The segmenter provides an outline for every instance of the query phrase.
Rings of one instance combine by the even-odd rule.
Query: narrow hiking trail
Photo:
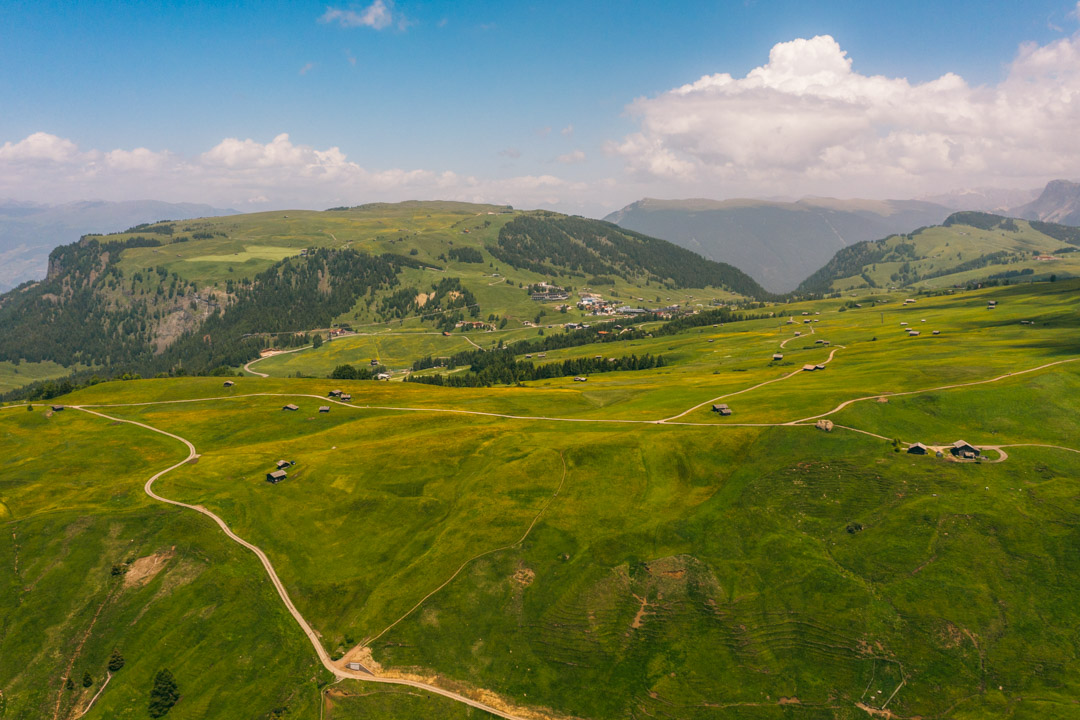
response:
[[[791,422],[785,424],[794,425],[827,417],[840,411],[853,404],[883,397],[889,398],[896,397],[901,397],[919,394],[975,386],[992,383],[1056,366],[1078,361],[1080,358],[1070,358],[1049,363],[1033,368],[1010,372],[993,378],[970,382],[953,384],[911,391],[889,392],[855,398],[841,403],[828,412]]]
[[[268,557],[262,549],[235,534],[219,516],[202,506],[189,504],[163,497],[153,490],[154,481],[199,457],[194,444],[179,435],[136,421],[115,417],[80,406],[70,406],[75,409],[115,422],[130,424],[174,439],[182,443],[188,450],[188,455],[182,460],[151,476],[144,485],[144,492],[154,500],[197,512],[212,519],[230,539],[248,549],[257,556],[289,613],[299,625],[311,643],[322,665],[337,678],[346,678],[366,681],[409,686],[428,691],[509,720],[527,720],[520,716],[509,713],[469,697],[429,684],[408,679],[379,676],[359,671],[353,671],[336,667],[319,640],[318,635],[296,607]]]
[[[665,424],[685,416],[701,408],[711,404],[717,401],[745,393],[773,383],[788,379],[806,371],[801,366],[800,368],[786,375],[766,381],[745,389],[725,394],[699,404],[677,415],[659,421],[657,422]],[[833,360],[836,352],[841,349],[846,349],[846,346],[838,345],[832,349],[827,359],[821,364],[826,365]],[[795,423],[785,423],[788,424],[797,424]]]
[[[373,637],[362,643],[358,647],[366,646],[378,639],[395,626],[407,618],[433,596],[447,586],[451,582],[469,565],[480,558],[499,552],[519,546],[525,541],[541,517],[550,505],[559,495],[564,485],[568,470],[563,452],[559,452],[562,465],[562,476],[556,489],[536,514],[522,536],[514,543],[482,552],[470,558],[460,565],[454,573],[444,582],[425,596],[404,614]]]
[[[799,335],[794,335],[785,340],[781,342],[780,347],[781,349],[785,348],[787,343],[795,340],[802,339],[811,335],[816,334],[814,328],[813,324],[809,324],[810,332],[807,336],[801,335],[801,330]]]
[[[311,345],[303,346],[303,347],[283,351],[260,357],[247,363],[243,367],[244,370],[256,376],[264,378],[270,378],[268,374],[262,373],[251,369],[251,366],[263,360],[280,355],[294,353],[314,347]]]

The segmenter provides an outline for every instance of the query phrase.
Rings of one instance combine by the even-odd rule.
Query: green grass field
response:
[[[64,377],[70,374],[72,370],[51,361],[37,362],[21,362],[17,365],[11,362],[5,361],[0,363],[0,393],[20,387],[34,381],[54,379]]]
[[[778,317],[548,353],[547,362],[578,356],[662,353],[671,363],[665,368],[470,390],[397,383],[288,378],[289,374],[324,375],[337,364],[375,359],[403,368],[415,357],[470,348],[465,338],[408,332],[351,337],[255,364],[273,378],[244,377],[227,390],[217,378],[182,378],[103,383],[62,399],[182,436],[195,444],[200,458],[162,477],[153,487],[163,496],[204,506],[268,554],[292,598],[335,659],[363,645],[383,674],[416,676],[457,692],[483,690],[540,718],[858,718],[886,710],[898,718],[1074,718],[1080,687],[1077,543],[1080,539],[1080,392],[1080,282],[1067,281],[935,296],[840,311],[843,299],[776,307]],[[181,442],[70,409],[49,416],[37,407],[0,410],[0,438],[17,452],[0,482],[5,608],[0,677],[9,717],[50,716],[58,695],[67,710],[89,699],[90,691],[60,689],[73,655],[73,676],[100,675],[111,648],[122,647],[129,664],[107,686],[87,718],[143,717],[150,678],[162,666],[175,672],[185,696],[168,717],[306,717],[351,718],[483,717],[482,713],[414,689],[346,682],[319,690],[329,679],[254,559],[203,516],[155,503],[141,492],[146,477],[185,457]],[[895,451],[890,439],[941,445],[962,438],[978,445],[1009,446],[1005,462],[962,463]],[[109,568],[151,555],[165,558],[158,574],[129,588]],[[280,485],[263,480],[280,458],[296,461]],[[827,433],[797,421],[826,414],[839,426]],[[721,396],[735,411],[729,418],[710,413],[707,401]],[[351,407],[323,400],[334,387],[353,393]],[[834,353],[825,372],[795,372]],[[936,390],[1051,365],[994,382]]]

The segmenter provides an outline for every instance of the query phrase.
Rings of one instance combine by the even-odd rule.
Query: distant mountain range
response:
[[[1030,202],[1016,208],[1010,214],[1020,218],[1080,227],[1080,183],[1071,182],[1063,180],[1056,180],[1049,183],[1039,197]]]
[[[941,223],[952,211],[943,205],[920,201],[808,198],[792,203],[745,199],[718,201],[702,199],[660,200],[646,198],[611,214],[605,219],[628,229],[664,239],[719,262],[729,263],[743,270],[771,292],[793,291],[800,282],[827,263],[840,249],[854,244]]]
[[[0,200],[0,292],[4,292],[23,282],[44,277],[49,253],[55,247],[76,241],[84,234],[120,231],[135,225],[164,219],[181,220],[203,217],[237,214],[235,210],[215,208],[205,204],[173,203],[150,200],[117,202],[85,201],[56,205]]]
[[[620,226],[666,240],[718,262],[730,263],[744,271],[772,292],[789,292],[832,259],[837,252],[858,243],[912,232],[922,227],[939,225],[954,211],[992,212],[998,215],[1080,227],[1080,184],[1064,180],[1054,180],[1041,191],[992,188],[965,189],[913,200],[864,200],[856,199],[806,198],[793,203],[753,199],[710,200],[706,199],[662,200],[647,198],[634,203],[604,218]]]
[[[939,204],[956,211],[972,211],[1009,214],[1011,210],[1034,200],[1039,194],[1039,189],[1012,189],[983,187],[979,188],[960,189],[941,194],[920,196],[917,200]]]

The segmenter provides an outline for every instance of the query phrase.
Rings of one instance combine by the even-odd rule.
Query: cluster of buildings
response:
[[[908,447],[907,454],[924,455],[934,452],[937,457],[943,457],[946,450],[954,457],[963,460],[978,460],[981,456],[980,449],[962,440],[958,440],[942,449],[935,449],[920,442],[916,442]]]
[[[676,315],[689,313],[690,311],[676,304],[660,308],[653,308],[637,307],[625,304],[620,304],[613,300],[608,300],[597,294],[589,292],[580,292],[577,305],[578,309],[596,316],[655,314],[663,318],[669,318]]]
[[[534,286],[530,296],[533,301],[537,302],[556,301],[567,300],[570,296],[568,291],[561,287],[550,284],[546,282],[541,282]]]
[[[460,321],[455,324],[455,328],[459,328],[465,330],[492,331],[496,329],[495,324],[481,321]],[[442,333],[447,336],[451,334],[447,332]]]
[[[276,466],[276,470],[266,473],[266,481],[271,483],[276,484],[287,478],[287,469],[296,464],[295,461],[278,460],[275,464]]]

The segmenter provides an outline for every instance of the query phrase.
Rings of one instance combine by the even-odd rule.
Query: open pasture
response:
[[[481,688],[552,718],[861,717],[883,707],[901,717],[1058,717],[1078,693],[1077,611],[1060,600],[1080,590],[1073,550],[1080,532],[1078,406],[1080,379],[1076,286],[1061,284],[997,289],[838,311],[843,299],[786,307],[779,317],[549,352],[545,360],[651,352],[671,359],[665,368],[471,390],[396,383],[248,377],[227,389],[214,377],[132,381],[91,386],[62,400],[187,438],[200,456],[156,481],[156,493],[207,508],[268,554],[295,604],[339,663],[358,656],[383,675],[421,677],[446,689]],[[270,613],[285,619],[274,653],[310,667],[314,656],[269,592],[256,563],[202,518],[156,505],[139,493],[144,477],[184,456],[179,441],[68,409],[51,416],[16,408],[0,411],[0,424],[37,470],[2,489],[8,516],[22,517],[31,503],[49,503],[41,489],[49,467],[77,468],[74,478],[52,479],[55,505],[41,504],[42,516],[72,524],[60,506],[102,517],[130,506],[159,518],[145,532],[187,532],[187,547],[237,553],[229,578],[256,583]],[[360,697],[366,686],[347,683],[325,694],[327,717],[427,717],[443,700],[391,692]],[[1005,448],[1005,462],[961,463],[894,450],[890,438],[943,444],[958,438]],[[113,475],[86,457],[87,448],[122,442],[126,469]],[[312,358],[329,367],[334,343],[279,358],[299,370]],[[405,358],[427,340],[463,342],[461,337],[399,336],[402,346],[379,356]],[[278,458],[296,462],[279,485],[264,480]],[[827,433],[799,421],[824,414],[840,426]],[[736,414],[719,418],[708,405],[721,396]],[[325,398],[334,388],[353,393],[351,407]],[[296,690],[289,707],[303,707],[317,691]],[[45,452],[71,436],[70,455]],[[826,362],[826,371],[802,372],[802,364]],[[255,621],[237,616],[234,637]],[[911,393],[845,405],[849,399]],[[992,383],[966,385],[1046,366]],[[909,338],[900,322],[924,332]]]
[[[229,541],[205,518],[164,506],[143,495],[142,484],[150,474],[185,457],[177,442],[125,424],[116,424],[70,409],[51,414],[41,405],[29,411],[21,407],[0,412],[0,446],[8,451],[0,481],[0,618],[0,681],[6,718],[73,718],[86,709],[106,678],[109,684],[85,718],[143,718],[154,674],[166,667],[174,674],[184,698],[169,716],[194,719],[266,716],[277,708],[283,717],[308,717],[317,710],[318,692],[314,679],[322,677],[308,646],[249,553]],[[123,653],[124,667],[108,679],[107,664],[114,648]],[[94,683],[85,689],[80,681],[87,672]],[[63,688],[67,676],[76,681],[73,689]]]

